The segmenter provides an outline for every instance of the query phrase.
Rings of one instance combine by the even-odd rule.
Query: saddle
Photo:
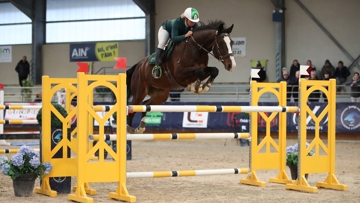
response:
[[[161,60],[162,62],[166,62],[168,58],[169,58],[172,51],[174,47],[175,43],[170,39],[169,39],[166,44],[165,46],[165,50],[164,51],[162,55],[161,53]],[[156,52],[152,53],[148,59],[148,64],[151,65],[155,65],[155,59],[156,53],[154,53]]]

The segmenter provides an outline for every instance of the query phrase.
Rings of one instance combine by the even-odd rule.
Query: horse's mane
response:
[[[200,21],[198,27],[194,29],[194,32],[198,31],[209,30],[218,30],[220,32],[219,34],[226,31],[225,26],[225,25],[224,21],[220,20],[213,20],[215,21],[210,20],[207,25],[206,23],[205,25],[205,23]]]

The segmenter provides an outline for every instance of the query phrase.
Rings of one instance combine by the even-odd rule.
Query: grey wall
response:
[[[220,68],[220,74],[215,82],[247,82],[251,65],[251,60],[262,59],[269,59],[267,72],[269,81],[275,81],[275,25],[272,21],[272,12],[274,8],[270,0],[228,0],[224,1],[212,0],[202,0],[194,1],[186,0],[178,1],[156,0],[156,32],[163,21],[178,17],[189,5],[199,10],[201,20],[205,23],[209,20],[222,19],[228,26],[235,24],[231,37],[247,37],[246,57],[236,57],[237,67],[233,73],[226,72],[222,64],[213,58],[210,59],[210,65]],[[305,64],[307,59],[311,59],[317,68],[321,68],[325,60],[329,59],[336,68],[338,60],[343,60],[346,66],[350,65],[350,61],[305,13],[293,0],[286,0],[286,68],[290,67],[293,59],[298,59],[301,64]],[[360,53],[360,13],[358,9],[360,5],[360,0],[300,0],[355,59]],[[69,44],[49,44],[43,46],[44,61],[43,59],[44,74],[54,77],[76,77],[77,64],[69,62]],[[16,63],[26,54],[31,61],[31,45],[25,45],[13,46],[13,63],[0,63],[0,83],[9,84],[17,84],[17,76],[14,70]],[[144,57],[145,41],[119,42],[119,53],[121,57],[127,57],[128,66],[132,65]],[[94,62],[94,72],[103,67],[113,67],[116,62]],[[356,67],[353,71],[360,71]]]

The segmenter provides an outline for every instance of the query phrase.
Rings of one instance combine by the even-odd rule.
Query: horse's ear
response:
[[[224,28],[224,23],[221,23],[218,28],[217,31],[218,29],[218,33],[222,33],[222,32]]]
[[[226,33],[229,33],[229,35],[232,31],[234,24],[232,24],[232,26],[226,29]]]

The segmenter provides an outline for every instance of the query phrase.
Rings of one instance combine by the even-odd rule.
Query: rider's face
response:
[[[186,18],[186,23],[189,27],[193,27],[195,24],[195,22],[193,22]]]

